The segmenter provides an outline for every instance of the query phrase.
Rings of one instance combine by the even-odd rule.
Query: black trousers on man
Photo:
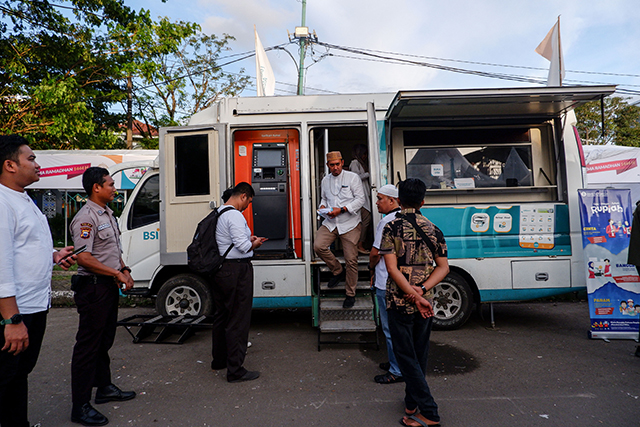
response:
[[[421,414],[431,421],[440,422],[438,407],[432,395],[426,379],[430,334],[432,327],[433,317],[423,318],[419,313],[411,314],[406,314],[390,308],[387,312],[393,348],[400,370],[405,381],[405,405],[408,410],[419,408]]]
[[[14,356],[7,351],[0,351],[0,427],[29,427],[28,414],[28,376],[35,366],[39,355],[46,327],[47,310],[32,314],[23,314],[23,321],[28,330],[29,338],[28,348],[23,352]],[[4,332],[4,326],[0,326],[0,349],[5,345]]]
[[[243,366],[246,354],[250,325],[253,294],[253,268],[249,258],[237,260],[225,260],[220,270],[213,276],[212,293],[215,306],[215,312],[213,318],[212,347],[212,368],[217,369],[227,368],[227,380],[232,381],[240,378],[248,372]]]
[[[108,352],[113,344],[116,332],[119,290],[113,279],[102,276],[84,276],[80,283],[74,287],[75,293],[74,297],[79,315],[79,326],[73,351],[71,372],[72,376],[72,401],[74,405],[82,405],[91,401],[92,387],[103,387],[111,384],[110,359]],[[98,277],[97,283],[93,283],[92,277]]]

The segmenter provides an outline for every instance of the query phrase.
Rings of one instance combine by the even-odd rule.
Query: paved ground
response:
[[[317,331],[310,326],[310,311],[255,311],[250,338],[252,344],[246,362],[247,368],[261,370],[263,377],[250,383],[228,384],[223,371],[210,371],[210,334],[203,330],[182,345],[134,344],[124,329],[119,329],[112,355],[114,382],[140,394],[134,401],[98,406],[111,420],[110,426],[369,426],[397,425],[403,410],[403,384],[377,385],[371,379],[380,372],[376,365],[386,360],[385,351],[365,346],[325,345],[320,353],[316,350]],[[541,426],[583,427],[594,426],[640,427],[640,358],[633,356],[637,343],[630,341],[587,340],[588,310],[585,302],[505,304],[495,306],[497,329],[490,329],[488,322],[475,317],[460,331],[434,332],[428,379],[441,412],[443,426],[472,427]],[[70,359],[77,319],[73,308],[53,308],[50,314],[47,333],[39,364],[31,377],[31,421],[46,427],[70,425]],[[149,310],[138,308],[121,309],[120,318]]]

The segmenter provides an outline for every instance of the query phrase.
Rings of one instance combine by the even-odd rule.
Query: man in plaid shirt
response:
[[[379,251],[384,257],[389,275],[387,283],[387,310],[393,347],[401,373],[405,380],[405,411],[407,415],[400,423],[407,426],[426,426],[439,425],[440,418],[437,407],[425,378],[426,372],[430,335],[434,313],[432,307],[433,287],[445,278],[449,271],[446,242],[441,230],[418,212],[423,204],[427,186],[419,179],[408,179],[398,184],[398,195],[402,210],[396,219],[385,226]]]

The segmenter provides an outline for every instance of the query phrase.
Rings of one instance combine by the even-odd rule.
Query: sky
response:
[[[376,55],[387,57],[399,54],[405,59],[467,70],[514,75],[546,82],[549,62],[534,51],[560,17],[561,40],[566,71],[564,84],[618,84],[619,88],[640,95],[640,9],[636,0],[426,0],[306,0],[306,25],[320,42],[347,48],[374,50]],[[150,11],[152,17],[167,16],[172,19],[199,23],[206,34],[227,33],[235,37],[230,55],[254,51],[254,24],[265,48],[276,78],[276,95],[294,95],[298,79],[299,45],[289,43],[287,31],[292,33],[302,20],[302,0],[169,0],[124,0],[127,5],[137,10],[143,8]],[[386,63],[382,60],[314,44],[305,59],[305,94],[396,92],[400,90],[452,89],[536,86],[541,84],[505,80],[418,66]],[[255,77],[255,59],[252,57],[224,67],[225,71],[236,72],[242,67],[249,76]],[[242,96],[255,96],[255,85],[243,91]],[[267,48],[281,44],[292,54]],[[631,103],[640,100],[640,96],[633,96]]]

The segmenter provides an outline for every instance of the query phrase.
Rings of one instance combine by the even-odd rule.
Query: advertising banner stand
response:
[[[627,263],[627,257],[633,216],[630,189],[584,189],[579,191],[584,255],[590,318],[590,337],[601,339],[638,339],[639,333],[640,305],[640,278],[635,266]]]

